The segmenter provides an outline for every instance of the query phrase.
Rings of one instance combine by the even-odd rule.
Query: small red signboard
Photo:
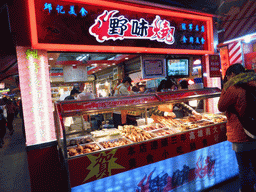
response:
[[[221,77],[221,73],[220,71],[221,65],[220,56],[218,55],[210,55],[209,58],[209,63],[210,77]]]

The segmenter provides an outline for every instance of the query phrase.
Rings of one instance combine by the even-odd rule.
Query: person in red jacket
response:
[[[245,83],[255,87],[256,89],[256,76],[255,72],[247,72],[245,68],[241,64],[237,63],[232,65],[227,69],[226,74],[226,81],[224,84],[218,104],[218,108],[220,112],[225,112],[227,117],[227,126],[226,124],[227,132],[227,140],[232,143],[232,148],[235,152],[239,168],[239,172],[240,192],[247,192],[254,191],[253,188],[254,183],[249,179],[250,171],[253,170],[256,174],[256,141],[249,137],[245,132],[242,125],[237,117],[236,112],[242,115],[245,110],[246,104],[245,90],[236,84]]]

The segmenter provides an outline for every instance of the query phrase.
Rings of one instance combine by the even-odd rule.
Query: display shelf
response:
[[[101,167],[105,165],[105,163],[113,163],[117,166],[111,170],[111,175],[114,175],[120,173],[143,166],[187,153],[222,142],[227,140],[225,132],[226,123],[224,122],[213,125],[199,128],[161,137],[160,136],[146,141],[138,142],[133,142],[130,144],[101,150],[86,154],[69,158],[67,162],[68,163],[71,187],[73,187],[96,180],[99,175],[107,172],[103,169],[91,169],[94,167]],[[106,174],[101,177],[101,179],[110,175]],[[82,164],[83,169],[80,168]],[[92,177],[88,177],[89,174]]]
[[[69,180],[72,187],[96,180],[98,175],[102,173],[98,169],[91,172],[92,167],[99,166],[103,166],[102,163],[106,161],[109,163],[113,160],[117,167],[111,173],[111,175],[115,174],[173,157],[225,141],[226,139],[226,119],[224,115],[207,113],[206,108],[200,109],[205,113],[201,113],[202,119],[196,119],[192,115],[187,118],[174,119],[165,117],[165,121],[160,122],[161,127],[157,127],[156,121],[152,124],[137,126],[127,125],[116,127],[121,133],[115,136],[101,134],[105,130],[95,130],[92,126],[92,121],[101,122],[106,120],[98,117],[96,115],[110,116],[105,113],[112,113],[116,111],[122,111],[137,110],[145,112],[138,118],[147,119],[149,109],[158,105],[195,100],[206,100],[212,98],[219,97],[221,92],[219,88],[209,88],[205,89],[175,91],[147,94],[104,98],[82,101],[59,101],[55,103],[56,109],[55,115],[57,123],[56,132],[63,133],[63,137],[58,138],[60,148],[67,164],[69,175]],[[67,126],[64,125],[64,118],[82,118],[81,123],[89,122],[91,127],[76,135],[67,135]],[[70,146],[70,141],[86,137],[93,139],[89,144],[81,143]],[[84,147],[91,144],[98,146],[97,148]],[[104,174],[101,179],[110,175]],[[155,132],[163,131],[160,135]],[[83,165],[83,170],[79,167]],[[96,129],[103,129],[99,127]]]

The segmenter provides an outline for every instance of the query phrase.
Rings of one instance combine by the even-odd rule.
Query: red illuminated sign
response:
[[[0,89],[4,89],[5,87],[5,83],[0,83]]]
[[[101,0],[73,0],[75,1],[65,0],[60,1],[52,0],[28,0],[29,17],[32,47],[38,49],[44,49],[58,51],[71,51],[110,52],[143,53],[204,54],[213,54],[213,37],[212,16],[206,14],[202,15],[182,12],[147,6],[141,6],[130,3],[112,2]]]
[[[120,11],[111,11],[109,12],[105,10],[104,13],[99,16],[98,17],[93,25],[89,30],[90,34],[96,37],[97,41],[101,43],[108,40],[112,40],[135,39],[144,39],[155,40],[159,42],[164,42],[170,45],[174,43],[174,35],[175,27],[170,26],[170,22],[166,20],[161,20],[160,16],[156,16],[152,24],[151,24],[143,18],[140,18],[140,20],[132,20],[130,21],[122,15],[123,16],[113,17]]]

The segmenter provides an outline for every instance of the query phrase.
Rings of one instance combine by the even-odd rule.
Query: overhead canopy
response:
[[[0,55],[0,82],[4,80],[9,77],[16,75],[18,75],[18,68],[16,55]]]
[[[3,5],[0,9],[0,19],[1,31],[0,58],[0,82],[11,76],[18,75],[18,70],[16,53],[15,46],[13,42],[13,40],[9,23],[9,15],[7,5]]]

